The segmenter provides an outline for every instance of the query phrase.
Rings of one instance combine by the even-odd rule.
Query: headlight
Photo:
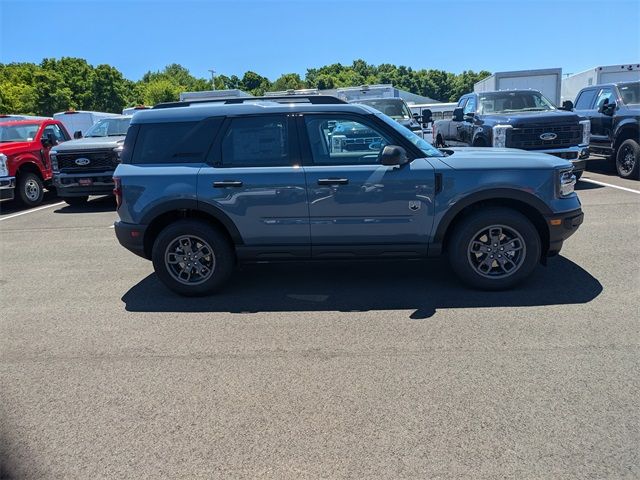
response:
[[[510,125],[497,125],[493,127],[493,147],[502,148],[506,148],[506,143],[507,131],[514,127]]]
[[[0,176],[7,176],[9,175],[8,171],[7,162],[7,156],[3,154],[0,153]]]
[[[590,120],[583,120],[578,123],[583,126],[582,127],[582,140],[581,144],[584,145],[588,145],[590,141],[590,138],[591,124]]]
[[[59,170],[59,168],[57,158],[57,153],[55,152],[50,151],[49,156],[51,161],[52,169],[54,172],[58,172]]]
[[[113,149],[113,152],[115,152],[117,157],[118,162],[121,162],[121,160],[123,149],[123,144],[121,144],[119,145]]]
[[[558,197],[565,197],[570,195],[574,192],[574,188],[576,183],[576,178],[573,172],[573,167],[571,168],[558,171]]]

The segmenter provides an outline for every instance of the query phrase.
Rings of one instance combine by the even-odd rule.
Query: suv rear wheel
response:
[[[218,230],[205,222],[197,220],[180,220],[170,225],[160,232],[154,243],[152,254],[152,260],[156,274],[168,288],[179,294],[187,296],[198,296],[210,294],[220,288],[232,273],[235,261],[233,249],[226,237]]]
[[[634,139],[626,139],[620,146],[616,155],[616,167],[618,175],[623,178],[636,179],[640,178],[640,146]]]
[[[464,282],[473,287],[486,290],[500,290],[509,288],[524,280],[533,272],[540,258],[541,244],[538,232],[531,221],[517,211],[506,208],[489,208],[472,213],[464,218],[456,227],[448,246],[449,261],[454,271]]]
[[[27,172],[18,174],[18,182],[17,186],[18,192],[18,197],[22,204],[28,207],[34,207],[42,203],[44,195],[44,186],[42,181],[39,176],[31,172]]]

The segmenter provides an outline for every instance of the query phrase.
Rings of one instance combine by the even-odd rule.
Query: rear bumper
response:
[[[559,253],[565,240],[575,233],[581,224],[583,223],[584,215],[581,208],[570,211],[546,216],[547,225],[549,229],[549,249],[546,256],[553,256]]]
[[[94,195],[101,195],[112,194],[114,188],[113,175],[114,171],[104,171],[102,172],[72,173],[56,173],[54,176],[54,185],[57,191],[58,196],[63,197],[68,197]],[[82,184],[90,180],[90,185]]]
[[[120,244],[127,249],[137,255],[144,258],[149,259],[149,257],[145,254],[144,241],[144,237],[147,225],[128,224],[121,221],[116,221],[114,225],[115,234]]]
[[[10,177],[0,177],[0,201],[6,201],[14,199],[15,191],[15,177]]]

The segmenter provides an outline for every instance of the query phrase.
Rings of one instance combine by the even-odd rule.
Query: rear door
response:
[[[420,159],[400,167],[380,165],[377,155],[385,145],[399,143],[394,134],[371,119],[362,116],[337,113],[333,114],[308,114],[300,121],[301,141],[308,194],[311,229],[312,253],[314,257],[342,255],[355,256],[364,254],[389,255],[417,254],[427,247],[426,243],[432,220],[432,199],[435,177],[433,169],[426,160]],[[342,124],[348,124],[350,131],[359,131],[358,142],[333,140],[332,131],[343,131]]]
[[[206,164],[200,171],[198,177],[198,202],[207,204],[225,214],[235,225],[246,247],[255,247],[266,257],[270,252],[279,256],[287,256],[287,251],[296,256],[310,256],[310,237],[307,198],[304,172],[300,164],[295,122],[293,116],[271,114],[228,118],[210,152]]]

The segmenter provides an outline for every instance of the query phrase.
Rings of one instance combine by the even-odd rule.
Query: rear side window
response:
[[[131,163],[136,164],[189,163],[199,163],[204,162],[207,153],[222,123],[221,117],[197,122],[182,122],[147,124],[140,124]]]
[[[585,110],[590,109],[593,103],[597,90],[587,90],[582,92],[578,97],[574,108],[577,110]]]
[[[221,158],[215,161],[216,166],[229,167],[290,166],[287,120],[285,116],[260,116],[256,117],[233,118],[222,140],[221,151]]]

